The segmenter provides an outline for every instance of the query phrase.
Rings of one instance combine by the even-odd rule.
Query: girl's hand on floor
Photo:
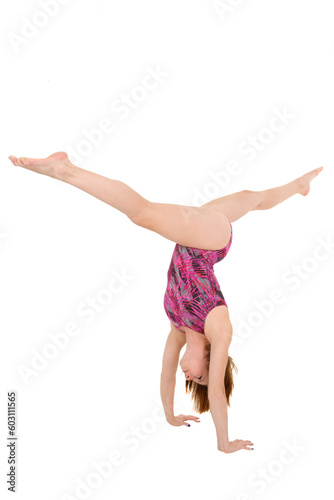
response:
[[[252,442],[250,441],[241,440],[235,439],[237,440],[231,441],[229,442],[229,446],[227,450],[219,449],[219,451],[222,451],[226,453],[232,453],[238,451],[242,449],[251,450],[253,450],[252,446],[254,446]]]
[[[194,416],[190,415],[185,415],[181,414],[181,415],[171,417],[167,419],[167,421],[170,425],[177,426],[186,425],[184,426],[189,426],[191,425],[186,422],[188,420],[193,420],[196,422],[200,422],[199,417]]]

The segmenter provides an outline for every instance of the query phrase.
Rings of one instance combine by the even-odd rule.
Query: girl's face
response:
[[[180,366],[185,375],[186,380],[192,380],[197,383],[201,385],[208,385],[208,361],[206,360],[206,356],[203,350],[194,351],[194,348],[190,353],[187,348],[184,354],[180,361]]]

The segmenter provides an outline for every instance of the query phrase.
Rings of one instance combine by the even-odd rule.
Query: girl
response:
[[[216,429],[218,451],[230,453],[243,449],[252,450],[253,442],[245,440],[228,441],[227,408],[233,387],[233,371],[236,367],[227,352],[232,338],[232,328],[226,303],[213,270],[213,265],[224,258],[229,250],[232,240],[232,223],[250,211],[269,209],[298,193],[304,196],[308,194],[311,181],[322,171],[323,166],[311,171],[285,185],[261,191],[244,190],[211,201],[199,207],[152,202],[144,198],[125,183],[80,168],[71,163],[66,152],[57,152],[44,159],[33,159],[22,157],[8,156],[13,165],[46,175],[77,187],[122,212],[135,224],[155,232],[176,243],[168,271],[168,280],[164,300],[164,307],[171,326],[163,356],[161,379],[161,397],[167,421],[174,426],[189,425],[186,420],[199,421],[198,417],[190,415],[174,415],[173,405],[176,374],[181,349],[186,343],[186,350],[180,362],[186,381],[186,391],[191,393],[195,411],[202,413],[210,410]]]

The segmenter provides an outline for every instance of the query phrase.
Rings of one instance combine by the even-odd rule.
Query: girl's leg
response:
[[[65,152],[59,152],[42,159],[18,158],[14,156],[9,157],[13,164],[57,179],[72,185],[101,200],[125,214],[133,223],[155,232],[172,241],[182,245],[211,250],[216,250],[222,248],[228,243],[230,236],[230,227],[227,217],[218,211],[209,208],[195,207],[172,204],[151,202],[144,198],[134,190],[123,182],[105,177],[78,167],[72,164]]]
[[[216,250],[222,248],[228,243],[230,236],[230,227],[228,219],[232,222],[237,220],[251,210],[261,210],[271,208],[297,193],[305,195],[309,192],[310,183],[315,176],[319,174],[323,167],[314,170],[285,185],[263,191],[252,191],[246,190],[213,200],[200,207],[194,207],[181,205],[151,202],[144,198],[126,184],[77,167],[70,162],[66,153],[59,152],[42,159],[18,158],[14,156],[9,157],[13,164],[57,179],[72,185],[88,193],[122,212],[133,222],[138,225],[155,232],[172,241],[182,245],[211,250]]]
[[[309,172],[285,185],[261,191],[255,191],[245,190],[212,200],[202,206],[218,211],[224,214],[233,222],[240,218],[250,211],[257,210],[266,210],[271,208],[286,200],[295,194],[307,195],[310,189],[310,183],[321,171],[324,167],[320,167]]]

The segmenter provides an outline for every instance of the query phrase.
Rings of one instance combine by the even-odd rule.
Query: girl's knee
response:
[[[258,209],[260,205],[262,200],[261,191],[245,190],[243,192],[248,199],[249,211]]]
[[[145,201],[138,209],[135,213],[128,215],[129,219],[135,224],[139,226],[150,230],[153,226],[154,216],[154,211],[153,202]]]

